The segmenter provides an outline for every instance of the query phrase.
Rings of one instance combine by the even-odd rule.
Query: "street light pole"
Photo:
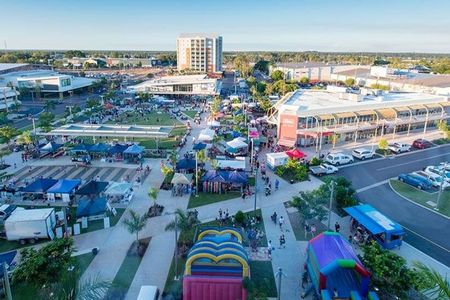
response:
[[[278,279],[278,285],[277,296],[277,300],[280,300],[281,298],[281,282],[282,282],[281,280],[283,275],[286,276],[282,271],[282,269],[283,268],[279,267],[277,272],[276,275]]]
[[[174,280],[178,280],[178,274],[177,276],[178,270],[178,249],[177,245],[178,227],[178,221],[177,214],[175,211],[175,259],[174,257],[175,265],[175,273]]]
[[[332,206],[334,195],[334,191],[336,182],[334,181],[335,180],[331,181],[331,189],[329,203],[328,223],[328,230],[331,230],[331,214]]]
[[[198,197],[198,151],[195,152],[196,169],[195,177],[196,181],[196,189],[195,196]]]
[[[257,186],[258,171],[257,167],[254,172],[255,176],[255,185],[254,202],[254,207],[253,212],[255,216],[256,214],[256,210],[257,194],[258,189]]]
[[[445,162],[440,175],[441,175],[441,181],[438,193],[437,201],[435,210],[439,210],[439,207],[442,194],[443,186],[445,180],[445,174],[447,166],[447,162]]]

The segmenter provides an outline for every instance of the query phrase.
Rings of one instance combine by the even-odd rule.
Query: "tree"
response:
[[[258,70],[263,73],[267,75],[269,72],[269,61],[265,60],[259,60],[254,66],[254,70]]]
[[[9,144],[12,138],[17,135],[18,131],[13,127],[9,126],[5,126],[0,128],[0,138],[5,142],[8,144]]]
[[[353,78],[347,78],[345,81],[346,86],[351,87],[355,85],[355,79]]]
[[[446,139],[449,139],[450,137],[450,127],[448,123],[444,121],[440,121],[438,125],[439,130],[443,133]]]
[[[211,105],[211,112],[212,110],[213,114],[215,114],[219,112],[221,107],[221,98],[219,96],[215,96],[213,101]]]
[[[30,131],[24,131],[17,137],[16,142],[17,144],[22,145],[28,145],[32,144],[33,140],[32,136]]]
[[[297,208],[303,223],[305,223],[311,219],[316,219],[321,222],[325,220],[327,215],[326,204],[327,206],[328,200],[322,196],[316,191],[305,192],[301,191],[299,196],[294,196],[292,200],[292,205]]]
[[[309,84],[310,81],[308,77],[303,77],[300,79],[300,83],[303,84]]]
[[[291,179],[295,181],[303,181],[307,179],[308,177],[308,168],[297,160],[293,159],[288,159],[287,163],[284,165],[277,167],[275,173],[278,175],[283,177],[287,179]]]
[[[149,100],[150,96],[148,93],[144,92],[140,92],[138,93],[139,99],[142,101],[140,102],[145,102]]]
[[[250,65],[250,62],[247,56],[240,54],[238,54],[235,58],[233,62],[234,64],[234,68],[238,71],[240,72],[240,76],[246,78],[251,74],[252,69]]]
[[[425,279],[422,283],[418,288],[424,295],[431,299],[450,299],[450,282],[447,277],[443,277],[435,270],[428,267],[420,262],[414,262],[413,265],[416,272]]]
[[[25,282],[39,287],[45,284],[57,282],[66,271],[71,261],[71,255],[73,251],[73,240],[70,238],[64,238],[60,239],[57,239],[36,250],[36,249],[29,247],[21,250],[21,257],[20,264],[18,265],[13,273],[13,281],[21,282]]]
[[[389,91],[389,86],[383,85],[376,83],[374,85],[373,83],[370,87],[370,88],[375,89],[386,91]]]
[[[159,192],[157,189],[152,187],[152,188],[149,189],[148,194],[151,199],[153,199],[154,205],[156,205],[156,201],[158,196],[158,192]]]
[[[183,209],[177,208],[174,213],[176,216],[176,222],[174,220],[167,224],[165,228],[166,231],[174,231],[176,227],[180,232],[180,240],[183,242],[192,242],[194,229],[200,222],[198,219],[196,214],[192,212],[181,210]]]
[[[352,182],[341,176],[340,177],[332,178],[327,177],[323,179],[324,184],[319,187],[318,191],[320,195],[325,198],[329,199],[331,190],[330,189],[332,179],[337,184],[335,185],[334,196],[336,207],[340,215],[346,215],[344,208],[356,205],[357,201],[354,196],[356,192],[352,186]]]
[[[386,139],[382,138],[382,140],[381,138],[378,144],[378,148],[383,151],[384,155],[386,155],[387,150],[389,146],[388,141]]]
[[[46,132],[50,131],[52,127],[52,122],[53,122],[55,117],[53,113],[49,112],[42,112],[39,116],[39,127],[43,129]]]
[[[276,70],[272,72],[270,76],[271,76],[272,80],[275,81],[283,80],[285,75],[281,70]]]
[[[49,112],[55,109],[56,105],[56,102],[53,100],[46,100],[44,106],[44,110],[48,112]]]
[[[139,232],[146,226],[148,219],[147,215],[146,214],[140,215],[135,211],[130,209],[129,213],[129,217],[123,220],[123,223],[125,227],[126,227],[130,234],[136,234],[136,247],[139,247]]]
[[[96,100],[92,98],[89,98],[86,103],[86,107],[90,109],[93,109],[100,106],[100,103]]]
[[[381,299],[391,299],[387,296],[396,296],[402,298],[407,298],[406,294],[413,286],[415,277],[412,271],[408,269],[405,259],[390,251],[382,249],[378,243],[372,240],[372,243],[362,247],[363,255],[362,260],[363,264],[372,274],[372,281],[374,285],[379,288],[379,294]]]

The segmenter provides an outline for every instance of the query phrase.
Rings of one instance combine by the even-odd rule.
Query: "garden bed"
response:
[[[450,143],[450,138],[438,138],[440,139],[436,139],[431,142],[435,144],[437,145],[441,145]]]

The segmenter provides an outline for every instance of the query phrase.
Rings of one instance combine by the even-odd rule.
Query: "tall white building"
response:
[[[222,37],[214,34],[188,33],[179,35],[177,42],[177,66],[179,71],[186,69],[189,69],[201,72],[209,73],[220,72],[222,71]]]

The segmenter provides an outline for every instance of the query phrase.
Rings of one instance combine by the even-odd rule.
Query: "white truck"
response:
[[[318,166],[313,166],[309,167],[310,170],[312,174],[319,177],[325,175],[333,174],[337,172],[338,170],[338,168],[329,164],[324,163]]]
[[[39,239],[52,239],[56,236],[54,232],[56,225],[56,216],[53,208],[44,208],[42,209],[35,209],[15,210],[4,222],[5,236],[8,241],[18,241],[22,244],[27,242],[33,243]]]

